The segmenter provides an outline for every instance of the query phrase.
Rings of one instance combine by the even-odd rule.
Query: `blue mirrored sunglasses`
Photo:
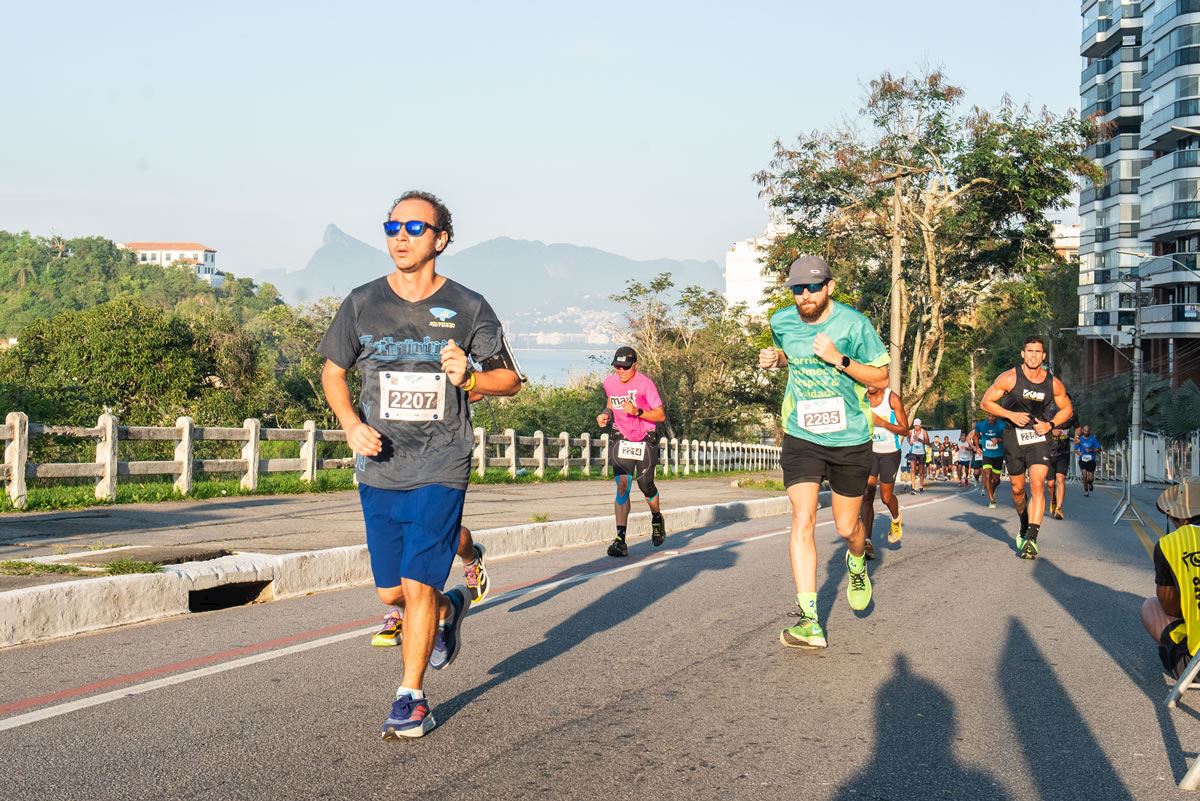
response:
[[[390,220],[383,223],[385,234],[389,237],[393,237],[399,234],[402,228],[410,236],[415,237],[419,237],[423,235],[427,229],[440,233],[442,229],[438,227],[420,220],[400,221],[394,221]]]
[[[815,294],[819,292],[829,283],[828,279],[818,282],[792,285],[791,290],[794,295],[800,295],[806,290],[811,294]]]

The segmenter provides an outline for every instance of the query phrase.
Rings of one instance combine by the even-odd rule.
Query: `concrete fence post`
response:
[[[601,435],[600,440],[602,451],[602,465],[601,476],[607,478],[610,474],[609,441],[609,434],[606,432]]]
[[[508,461],[509,465],[508,469],[511,477],[516,477],[519,466],[518,447],[516,434],[514,429],[508,428],[503,432],[507,440],[505,447],[505,456]]]
[[[98,418],[98,426],[101,432],[96,451],[96,461],[101,467],[101,473],[95,488],[95,496],[98,500],[114,502],[116,498],[118,455],[118,435],[117,418],[107,411]]]
[[[690,475],[691,469],[691,450],[690,441],[685,438],[682,442],[682,469],[685,476]]]
[[[27,495],[25,471],[28,458],[28,416],[22,412],[9,412],[4,423],[11,429],[12,437],[4,449],[5,463],[9,469],[7,493],[15,509],[24,509],[27,504]]]
[[[672,466],[672,473],[676,475],[680,474],[680,461],[679,442],[678,438],[673,437],[670,441],[671,458]]]
[[[259,471],[261,424],[260,420],[256,418],[249,418],[244,420],[243,427],[247,435],[247,440],[242,447],[241,458],[245,464],[245,470],[240,482],[241,488],[248,491],[256,491],[259,480]]]
[[[671,455],[669,449],[667,437],[661,437],[658,442],[659,453],[661,454],[660,465],[663,477],[666,477],[669,473]]]
[[[570,460],[570,437],[569,433],[564,431],[559,433],[559,457],[562,461],[562,465],[560,471],[560,475],[565,478],[569,476]]]
[[[179,438],[174,454],[174,460],[179,467],[179,474],[174,484],[175,488],[181,495],[186,496],[190,494],[193,485],[194,455],[193,441],[194,433],[194,422],[192,418],[184,416],[178,418],[176,422]]]
[[[546,462],[545,433],[539,429],[534,432],[534,458],[536,462],[535,471],[535,475],[539,478],[543,478],[545,474]]]
[[[582,472],[584,476],[590,476],[591,472],[592,452],[592,441],[590,433],[585,432],[581,434],[582,444],[582,457],[583,459]]]
[[[307,483],[315,482],[317,465],[316,421],[306,420],[303,425],[304,437],[300,452],[300,457],[302,464],[302,471],[301,480]]]
[[[475,427],[473,431],[474,437],[473,459],[475,462],[475,472],[481,479],[486,475],[487,461],[487,436],[485,430],[481,427]]]

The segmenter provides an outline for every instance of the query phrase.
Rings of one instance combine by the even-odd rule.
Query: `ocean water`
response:
[[[555,385],[565,385],[569,379],[593,373],[604,375],[612,370],[609,366],[614,350],[607,350],[560,348],[516,348],[515,353],[522,369],[532,382]]]

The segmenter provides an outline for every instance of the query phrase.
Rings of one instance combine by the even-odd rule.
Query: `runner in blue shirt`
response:
[[[1073,450],[1078,454],[1082,482],[1085,496],[1090,495],[1094,488],[1094,477],[1098,455],[1103,449],[1098,439],[1091,434],[1090,426],[1083,425]]]
[[[988,497],[989,509],[996,508],[995,492],[999,484],[1003,466],[1003,433],[1007,423],[989,414],[985,420],[977,422],[969,435],[970,444],[982,452],[983,460],[982,478],[984,488]]]

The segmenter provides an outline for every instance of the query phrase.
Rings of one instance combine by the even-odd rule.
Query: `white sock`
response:
[[[422,689],[417,689],[400,686],[396,692],[396,698],[398,699],[403,695],[407,694],[416,699],[422,699],[426,697]]]

